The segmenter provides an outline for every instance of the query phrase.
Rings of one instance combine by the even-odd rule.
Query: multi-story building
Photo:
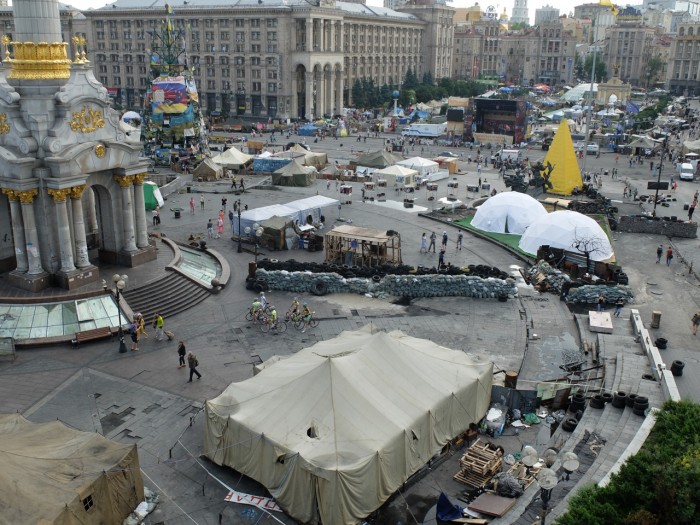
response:
[[[687,23],[679,26],[678,31],[671,44],[667,81],[667,89],[676,94],[699,95],[700,91],[700,23]]]
[[[605,65],[608,72],[617,70],[619,79],[635,86],[642,86],[646,87],[647,81],[646,73],[649,60],[654,54],[654,47],[656,30],[630,18],[629,20],[619,19],[617,25],[607,28],[607,40],[604,55]]]
[[[685,12],[689,14],[695,22],[696,21],[700,20],[700,0],[643,0],[643,8],[651,8],[661,10],[668,10],[674,12]]]
[[[496,76],[513,83],[545,83],[551,85],[567,84],[573,81],[576,50],[576,40],[574,30],[565,30],[560,20],[542,24],[537,27],[515,32],[504,31],[498,21],[483,21],[469,25],[460,25],[455,27],[455,49],[453,55],[453,77],[467,79]]]
[[[543,7],[535,10],[535,26],[547,22],[555,21],[559,18],[560,14],[560,10],[556,8],[549,5],[546,5]]]
[[[188,53],[186,58],[199,87],[201,106],[206,110],[251,117],[306,118],[339,113],[342,107],[352,105],[352,87],[357,79],[372,78],[376,85],[398,86],[409,68],[420,77],[429,71],[436,80],[449,74],[452,46],[452,10],[440,0],[431,0],[419,6],[408,6],[401,12],[356,2],[338,2],[331,0],[243,0],[233,4],[227,0],[192,0],[173,6],[173,24],[182,29]],[[89,58],[93,61],[97,79],[119,98],[124,108],[139,108],[150,82],[149,53],[153,44],[152,34],[160,28],[165,3],[159,0],[155,9],[149,0],[119,0],[103,8],[82,12],[89,47]]]
[[[609,6],[601,5],[597,2],[585,4],[575,6],[574,11],[574,18],[581,20],[584,19],[589,19],[591,23],[588,31],[584,34],[585,42],[591,44],[605,38],[606,29],[614,25],[616,20],[613,12]]]
[[[514,5],[511,16],[510,21],[512,23],[525,23],[530,24],[529,16],[527,4],[527,0],[514,0]]]

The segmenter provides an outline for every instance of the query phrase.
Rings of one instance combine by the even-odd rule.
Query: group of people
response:
[[[421,235],[420,253],[425,254],[429,253],[432,249],[432,253],[436,253],[436,245],[437,235],[433,230],[428,238],[425,232]],[[444,258],[449,238],[447,231],[443,231],[441,247],[439,254],[439,265],[441,268],[444,264]],[[464,233],[460,230],[457,235],[456,247],[457,251],[461,251],[463,245]],[[427,242],[429,238],[430,243]]]
[[[672,246],[669,245],[665,252],[666,258],[666,266],[670,266],[674,256]],[[656,250],[656,264],[659,264],[664,254],[664,247],[660,243]]]
[[[143,315],[137,312],[134,315],[129,331],[131,342],[131,351],[139,351],[138,344],[139,340],[143,337],[149,337],[145,327],[145,320]],[[152,321],[152,325],[155,330],[155,341],[161,341],[166,337],[166,333],[164,328],[165,324],[164,319],[160,313],[156,312]],[[168,331],[167,336],[170,340],[172,334]]]
[[[258,298],[257,296],[253,301],[250,308],[252,315],[254,321],[258,321],[263,320],[270,323],[274,328],[279,321],[276,307],[268,302],[263,291]],[[300,304],[299,299],[295,297],[288,311],[287,317],[292,320],[302,319],[303,323],[302,334],[306,331],[312,318],[313,313],[306,301]]]

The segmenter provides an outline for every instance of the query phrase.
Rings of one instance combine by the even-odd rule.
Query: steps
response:
[[[211,294],[208,290],[198,285],[176,272],[166,272],[163,277],[152,281],[139,288],[123,292],[123,296],[133,312],[141,312],[148,325],[156,312],[160,313],[166,319],[183,312],[204,301]]]

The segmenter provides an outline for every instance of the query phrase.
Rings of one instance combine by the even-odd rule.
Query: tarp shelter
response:
[[[318,223],[322,214],[322,210],[329,206],[338,206],[339,200],[318,195],[284,204],[276,204],[244,211],[241,215],[240,227],[244,233],[247,226],[252,228],[255,223],[260,224],[274,216],[285,217],[290,219],[299,224],[305,224],[308,217],[311,216],[314,223]],[[234,234],[238,235],[238,220],[234,220]]]
[[[260,245],[268,249],[283,250],[291,248],[295,239],[297,234],[294,228],[294,220],[287,217],[274,216],[260,223],[263,228],[263,234],[260,240]]]
[[[416,170],[421,178],[426,176],[439,170],[439,164],[431,160],[420,157],[414,157],[398,162],[397,165]]]
[[[358,157],[352,163],[359,166],[365,166],[375,168],[384,168],[395,164],[403,159],[403,157],[386,151],[383,149],[378,151],[365,154]]]
[[[607,236],[604,231],[594,219],[580,213],[568,210],[554,212],[532,223],[524,233],[519,244],[520,249],[535,256],[540,246],[544,245],[583,253],[581,249],[576,247],[577,243],[588,243],[588,249],[595,248],[590,254],[591,261],[605,261],[611,259],[614,255],[613,249]]]
[[[568,123],[565,119],[559,126],[543,162],[545,166],[551,166],[552,170],[549,179],[553,186],[548,191],[557,194],[570,195],[574,188],[582,189],[583,185],[581,174],[572,140]]]
[[[232,147],[220,154],[212,157],[212,161],[221,166],[228,169],[240,169],[251,163],[254,156],[243,153],[234,147]]]
[[[399,234],[392,230],[378,230],[346,225],[340,225],[325,234],[325,246],[326,252],[325,261],[332,264],[345,264],[350,266],[375,267],[387,264],[401,264],[402,260],[401,251],[401,239]]]
[[[399,165],[394,165],[386,168],[374,171],[372,176],[379,180],[381,179],[386,181],[387,187],[391,188],[396,186],[401,187],[413,184],[418,176],[418,171],[414,169]]]
[[[639,155],[644,155],[646,150],[650,150],[655,151],[660,148],[660,144],[649,137],[643,136],[637,138],[629,144],[629,146],[634,154]],[[687,143],[687,141],[684,145],[684,150]],[[700,141],[698,141],[699,145],[700,147]]]
[[[143,185],[145,208],[147,210],[152,210],[157,207],[161,207],[164,205],[164,201],[158,186],[155,182],[149,181],[144,181]]]
[[[300,144],[295,144],[287,151],[303,153],[304,157],[304,164],[311,166],[325,166],[328,162],[328,157],[327,153],[309,151],[303,148]]]
[[[477,210],[470,225],[478,229],[490,232],[515,234],[522,235],[532,222],[548,215],[543,205],[526,193],[512,192],[502,192],[486,200]]]
[[[321,222],[321,218],[323,214],[324,209],[331,206],[335,207],[339,204],[339,200],[319,195],[315,195],[310,197],[290,202],[286,204],[287,207],[297,211],[296,221],[300,224],[317,224]]]
[[[209,158],[205,158],[195,169],[193,173],[195,178],[209,181],[222,179],[223,174],[223,167],[214,162]]]
[[[683,154],[692,153],[700,153],[700,140],[695,140],[693,141],[684,141],[682,149]]]
[[[272,175],[272,185],[281,186],[308,187],[316,181],[316,171],[312,168],[304,167],[295,159],[283,167],[275,171]]]
[[[485,415],[490,400],[492,377],[492,363],[474,362],[465,353],[439,346],[431,341],[408,336],[399,331],[372,333],[367,327],[358,331],[344,332],[334,339],[320,342],[286,358],[272,359],[258,367],[258,374],[240,383],[233,383],[217,398],[207,401],[204,454],[217,464],[228,466],[264,485],[282,508],[300,523],[332,525],[355,525],[379,507],[412,475],[451,440]]]
[[[46,423],[32,423],[19,414],[2,414],[0,418],[0,434],[2,438],[0,480],[0,506],[2,513],[0,521],[10,524],[96,525],[121,523],[145,497],[136,445],[116,443],[94,432],[84,432],[73,429],[58,421]]]

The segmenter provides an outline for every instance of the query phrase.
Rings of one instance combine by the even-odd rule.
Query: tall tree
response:
[[[352,97],[354,106],[359,109],[366,107],[366,100],[365,93],[361,79],[355,79],[352,88]]]
[[[658,57],[653,57],[647,62],[646,75],[646,87],[648,91],[651,85],[656,82],[659,75],[663,70],[665,62],[662,58]]]
[[[432,86],[434,83],[433,77],[431,72],[429,71],[428,71],[423,74],[422,83],[422,84]]]
[[[597,52],[587,54],[583,66],[584,80],[590,82],[592,68],[593,66],[594,54],[595,56],[595,82],[604,82],[607,78],[607,73],[602,54],[603,53]]]
[[[410,67],[409,67],[405,75],[404,81],[401,89],[415,89],[418,85],[417,77]]]

